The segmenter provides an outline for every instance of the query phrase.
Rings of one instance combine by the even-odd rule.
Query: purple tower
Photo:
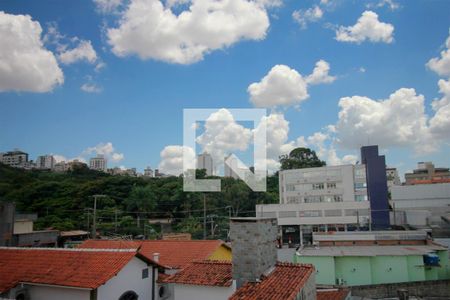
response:
[[[372,228],[377,229],[386,229],[390,227],[388,193],[386,171],[385,156],[378,153],[378,148],[377,144],[372,146],[363,146],[361,149],[361,158],[362,162],[366,167],[366,174],[368,198],[370,202]]]

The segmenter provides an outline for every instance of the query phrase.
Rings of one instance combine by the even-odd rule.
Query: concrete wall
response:
[[[12,202],[7,202],[1,203],[0,201],[0,246],[14,246],[13,233],[13,229],[15,210],[15,206]]]
[[[450,204],[450,183],[442,183],[440,184],[425,184],[417,185],[399,186],[395,186],[392,188],[391,195],[392,200],[395,205],[396,209],[418,209],[438,207],[447,208]]]
[[[15,220],[14,225],[14,234],[25,233],[29,233],[33,231],[33,221],[27,220]]]
[[[174,298],[172,299],[179,300],[227,300],[234,292],[236,288],[234,284],[232,286],[228,287],[204,286],[196,285],[192,285],[174,284]]]
[[[105,284],[99,287],[97,291],[98,295],[97,300],[109,300],[118,299],[124,293],[128,291],[134,291],[139,297],[139,299],[151,299],[152,277],[152,266],[147,266],[147,264],[138,258],[133,258],[119,273]],[[149,276],[143,280],[141,271],[147,268],[149,269]],[[155,286],[155,295],[158,289]]]
[[[389,284],[375,285],[357,286],[351,287],[351,292],[352,296],[366,297],[371,298],[380,298],[397,297],[397,291],[400,289],[407,289],[410,296],[427,297],[441,297],[450,298],[450,280],[440,280],[438,281],[427,281],[407,283],[399,283]]]
[[[232,218],[230,225],[230,234],[233,251],[232,263],[233,265],[232,269],[233,279],[237,280],[238,288],[244,281],[249,281],[253,282],[260,278],[265,271],[276,264],[277,256],[276,242],[277,234],[277,224],[275,219],[239,218]]]
[[[30,299],[35,300],[63,300],[61,299],[68,300],[90,300],[90,290],[83,290],[79,289],[65,288],[50,286],[35,286],[27,286],[28,292],[29,290]]]

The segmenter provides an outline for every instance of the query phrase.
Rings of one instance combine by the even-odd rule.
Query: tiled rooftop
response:
[[[194,262],[186,267],[181,271],[162,280],[161,281],[165,283],[172,283],[196,285],[219,286],[231,286],[232,282],[232,266],[231,262],[225,261],[197,261],[199,262]]]
[[[247,283],[241,286],[229,299],[234,300],[287,300],[296,299],[297,295],[303,287],[315,269],[312,265],[303,264],[281,263],[277,263],[275,269],[266,277],[261,280],[261,282],[253,283]]]
[[[332,290],[318,290],[317,293],[317,300],[345,300],[349,294],[349,290],[345,289],[336,289]]]
[[[116,248],[118,249],[129,248],[139,249],[139,253],[150,259],[153,259],[153,253],[159,253],[159,263],[170,268],[181,269],[194,261],[206,260],[217,249],[224,243],[219,240],[186,240],[182,241],[176,240],[157,240],[135,241],[124,241],[102,240],[88,240],[79,246],[82,248],[103,248],[107,249]]]
[[[21,282],[30,283],[46,284],[82,288],[94,289],[105,283],[114,276],[136,255],[136,252],[131,250],[111,251],[69,249],[23,248],[6,248],[0,248],[0,293],[9,289]]]

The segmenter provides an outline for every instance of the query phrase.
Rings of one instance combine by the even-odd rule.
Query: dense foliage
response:
[[[61,230],[81,229],[90,230],[92,225],[93,195],[106,195],[97,199],[97,227],[102,234],[111,235],[117,234],[126,235],[144,234],[153,237],[160,233],[161,227],[148,223],[149,219],[165,218],[173,220],[173,229],[182,232],[189,232],[197,238],[203,237],[203,193],[183,192],[182,177],[149,178],[122,176],[113,176],[103,173],[81,168],[65,173],[56,173],[45,171],[16,169],[0,164],[0,201],[15,201],[17,211],[24,213],[37,213],[39,217],[35,225],[35,229],[53,228]],[[267,192],[252,192],[243,181],[230,178],[222,178],[222,192],[214,193],[205,193],[208,236],[226,238],[229,213],[233,216],[254,216],[255,204],[278,202],[278,176],[270,176],[267,180]],[[199,171],[198,176],[203,177],[203,173]]]
[[[326,165],[325,161],[319,159],[314,151],[308,148],[299,147],[294,149],[287,155],[282,155],[280,158],[281,170],[294,169],[310,168],[317,167],[321,167]]]

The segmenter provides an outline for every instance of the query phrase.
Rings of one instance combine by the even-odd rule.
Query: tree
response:
[[[319,160],[314,150],[307,148],[300,147],[292,150],[288,155],[284,155],[280,156],[279,160],[281,165],[281,170],[295,169],[310,168],[317,167],[321,167],[326,165],[325,161]]]
[[[148,186],[137,186],[133,187],[127,200],[126,201],[127,209],[131,211],[137,211],[137,219],[138,227],[140,227],[140,215],[155,209],[157,201],[156,196],[151,186],[147,185]]]

